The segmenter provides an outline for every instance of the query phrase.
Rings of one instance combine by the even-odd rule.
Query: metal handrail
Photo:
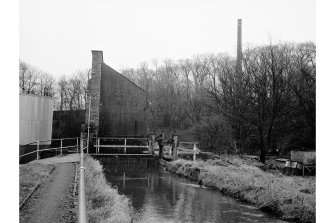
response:
[[[45,142],[52,141],[50,142],[54,141],[65,140],[76,139],[80,137],[74,137],[72,138],[64,138],[56,139],[42,140],[35,141],[24,145],[23,146],[31,145],[35,145],[36,143]]]
[[[39,160],[40,158],[40,152],[44,151],[55,150],[60,149],[60,154],[64,153],[63,152],[63,149],[65,149],[73,147],[77,147],[77,154],[78,152],[79,145],[78,143],[79,137],[75,137],[77,138],[64,138],[60,139],[44,140],[34,142],[26,145],[32,145],[33,143],[37,143],[37,149],[34,151],[20,155],[19,154],[19,158],[29,155],[33,153],[36,153],[36,159]],[[39,148],[40,146],[40,142],[50,141],[54,141],[52,140],[60,140],[61,142],[61,146],[59,147],[53,148],[49,148],[40,150]],[[69,146],[63,146],[63,140],[68,140],[70,139],[77,139],[76,144],[77,145]]]
[[[78,218],[78,222],[81,223],[87,223],[88,221],[86,208],[86,204],[85,185],[85,175],[84,158],[84,154],[83,150],[85,149],[83,146],[83,140],[81,137],[80,144],[80,149],[81,147],[80,156],[80,167],[79,186],[79,193]]]
[[[80,165],[79,186],[79,191],[78,220],[79,223],[87,223],[88,221],[86,206],[85,183],[85,175],[84,158],[84,154],[83,150],[88,148],[87,145],[87,139],[82,139],[84,138],[80,137]],[[34,153],[37,153],[37,161],[39,158],[39,152],[43,151],[59,149],[62,151],[63,148],[76,147],[78,148],[78,141],[79,137],[75,137],[77,138],[64,138],[64,140],[69,139],[77,139],[77,145],[73,146],[69,146],[63,147],[61,142],[61,147],[44,149],[43,150],[39,150],[39,142],[45,141],[49,141],[51,140],[46,140],[36,141],[37,145],[37,150],[18,156],[21,157]],[[86,141],[86,147],[84,148],[84,141]],[[63,139],[56,139],[54,140],[59,140],[63,141]],[[30,144],[25,144],[28,145]],[[78,154],[78,149],[77,152]]]
[[[186,142],[180,141],[179,144],[189,144],[194,145],[195,144],[196,145],[200,143],[198,142]]]
[[[153,147],[152,143],[150,143],[152,139],[148,138],[128,138],[104,137],[95,137],[96,141],[96,145],[92,146],[96,149],[96,153],[94,154],[99,154],[100,152],[100,148],[123,148],[124,150],[124,154],[126,154],[127,148],[143,148],[148,149],[149,154],[150,153],[153,153],[153,150],[150,149]],[[120,140],[124,142],[122,145],[108,145],[102,144],[101,146],[100,142],[101,138],[103,140],[105,139]],[[147,144],[145,145],[131,145],[127,144],[127,140],[132,140],[147,141]]]
[[[114,148],[148,148],[151,146],[144,146],[128,145],[94,145],[94,147],[105,147],[109,148],[107,147]]]
[[[28,153],[18,156],[21,157],[34,153],[38,151],[33,151]]]
[[[75,145],[73,146],[59,147],[46,149],[40,150],[39,151],[39,152],[51,150],[58,149],[64,149],[74,147],[78,147]]]
[[[124,139],[131,140],[149,140],[150,138],[145,137],[141,138],[137,138],[131,137],[132,138],[124,137],[92,137],[92,139],[97,139],[97,138],[101,139],[105,139],[118,140],[126,140]]]

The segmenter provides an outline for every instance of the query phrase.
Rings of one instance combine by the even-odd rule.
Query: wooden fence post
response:
[[[178,137],[176,134],[173,138],[174,143],[173,154],[173,160],[177,160],[178,158]]]
[[[89,152],[90,142],[90,135],[88,132],[87,139],[87,146],[86,144],[87,149],[86,154],[90,153]],[[88,129],[88,131],[89,131],[89,130]]]
[[[95,145],[95,152],[97,155],[98,146],[97,148],[98,144],[98,138],[96,138]]]
[[[100,153],[100,138],[98,138],[98,153]]]
[[[62,155],[62,151],[63,143],[63,139],[61,139],[61,146],[60,155]]]
[[[123,190],[125,188],[126,184],[125,185],[125,180],[126,176],[124,171],[123,173]]]
[[[193,156],[193,160],[195,163],[196,159],[196,147],[197,149],[196,144],[194,144],[193,153],[194,151]]]
[[[148,148],[148,154],[151,154],[152,146],[152,139],[151,138],[147,140],[146,144]]]
[[[127,140],[126,138],[125,140],[124,147],[125,145],[124,150],[124,154],[126,154],[126,150]]]
[[[154,155],[155,153],[155,135],[153,135],[155,134],[151,135],[151,154]]]
[[[79,152],[79,141],[78,143],[79,139],[77,136],[76,141],[77,148],[76,146],[77,150],[77,155]]]

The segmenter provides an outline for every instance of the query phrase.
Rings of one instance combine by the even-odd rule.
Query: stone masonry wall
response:
[[[88,99],[86,103],[85,124],[88,125],[89,96],[91,96],[90,117],[91,128],[90,132],[93,133],[95,129],[99,136],[144,136],[147,132],[147,119],[148,93],[125,77],[104,63],[103,62],[103,51],[92,51],[92,73],[91,78],[88,82]]]
[[[98,132],[99,130],[99,121],[100,99],[100,94],[101,76],[101,72],[103,60],[103,52],[101,51],[93,51],[92,49],[92,73],[91,78],[88,82],[88,97],[86,101],[86,106],[85,124],[88,125],[89,107],[90,96],[91,96],[90,117],[91,122],[91,126],[95,127]]]

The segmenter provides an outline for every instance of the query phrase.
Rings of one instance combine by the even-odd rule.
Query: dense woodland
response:
[[[271,44],[264,46],[244,48],[243,54],[242,69],[236,69],[236,59],[227,54],[209,55],[202,55],[189,59],[175,61],[171,60],[165,60],[160,63],[155,62],[150,67],[148,63],[143,63],[136,69],[123,69],[121,73],[136,83],[148,92],[150,104],[149,111],[151,129],[186,130],[199,141],[201,149],[218,152],[260,154],[261,161],[265,161],[265,155],[270,152],[277,153],[285,153],[291,149],[308,150],[315,149],[315,121],[316,47],[314,43],[308,42],[299,44],[291,43]],[[85,104],[85,92],[89,70],[78,71],[68,77],[63,76],[57,80],[50,75],[20,60],[20,86],[21,92],[51,96],[55,98],[55,110],[72,110],[83,109]]]

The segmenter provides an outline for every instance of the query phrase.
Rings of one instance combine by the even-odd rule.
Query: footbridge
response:
[[[97,157],[124,158],[158,158],[159,152],[159,146],[155,139],[155,135],[150,135],[150,137],[90,137],[89,144],[87,138],[82,137],[83,141],[84,153]],[[34,160],[60,155],[80,153],[80,137],[73,138],[66,138],[46,140],[38,141],[25,145],[20,148],[20,163],[25,163]],[[175,136],[172,143],[165,142],[163,149],[163,159],[174,160],[182,158],[191,157],[194,161],[200,152],[197,142],[191,142],[179,141],[178,136]]]
[[[88,147],[91,148],[86,152],[95,156],[114,157],[157,157],[159,154],[159,146],[155,140],[155,135],[150,135],[150,137],[143,138],[121,137],[98,137],[92,138],[93,146]],[[194,161],[196,158],[196,156],[200,151],[198,147],[198,142],[189,142],[179,141],[179,136],[174,136],[174,137],[171,143],[164,142],[163,153],[163,158],[173,160],[180,158],[178,157],[192,156]],[[177,148],[176,150],[173,148]]]

